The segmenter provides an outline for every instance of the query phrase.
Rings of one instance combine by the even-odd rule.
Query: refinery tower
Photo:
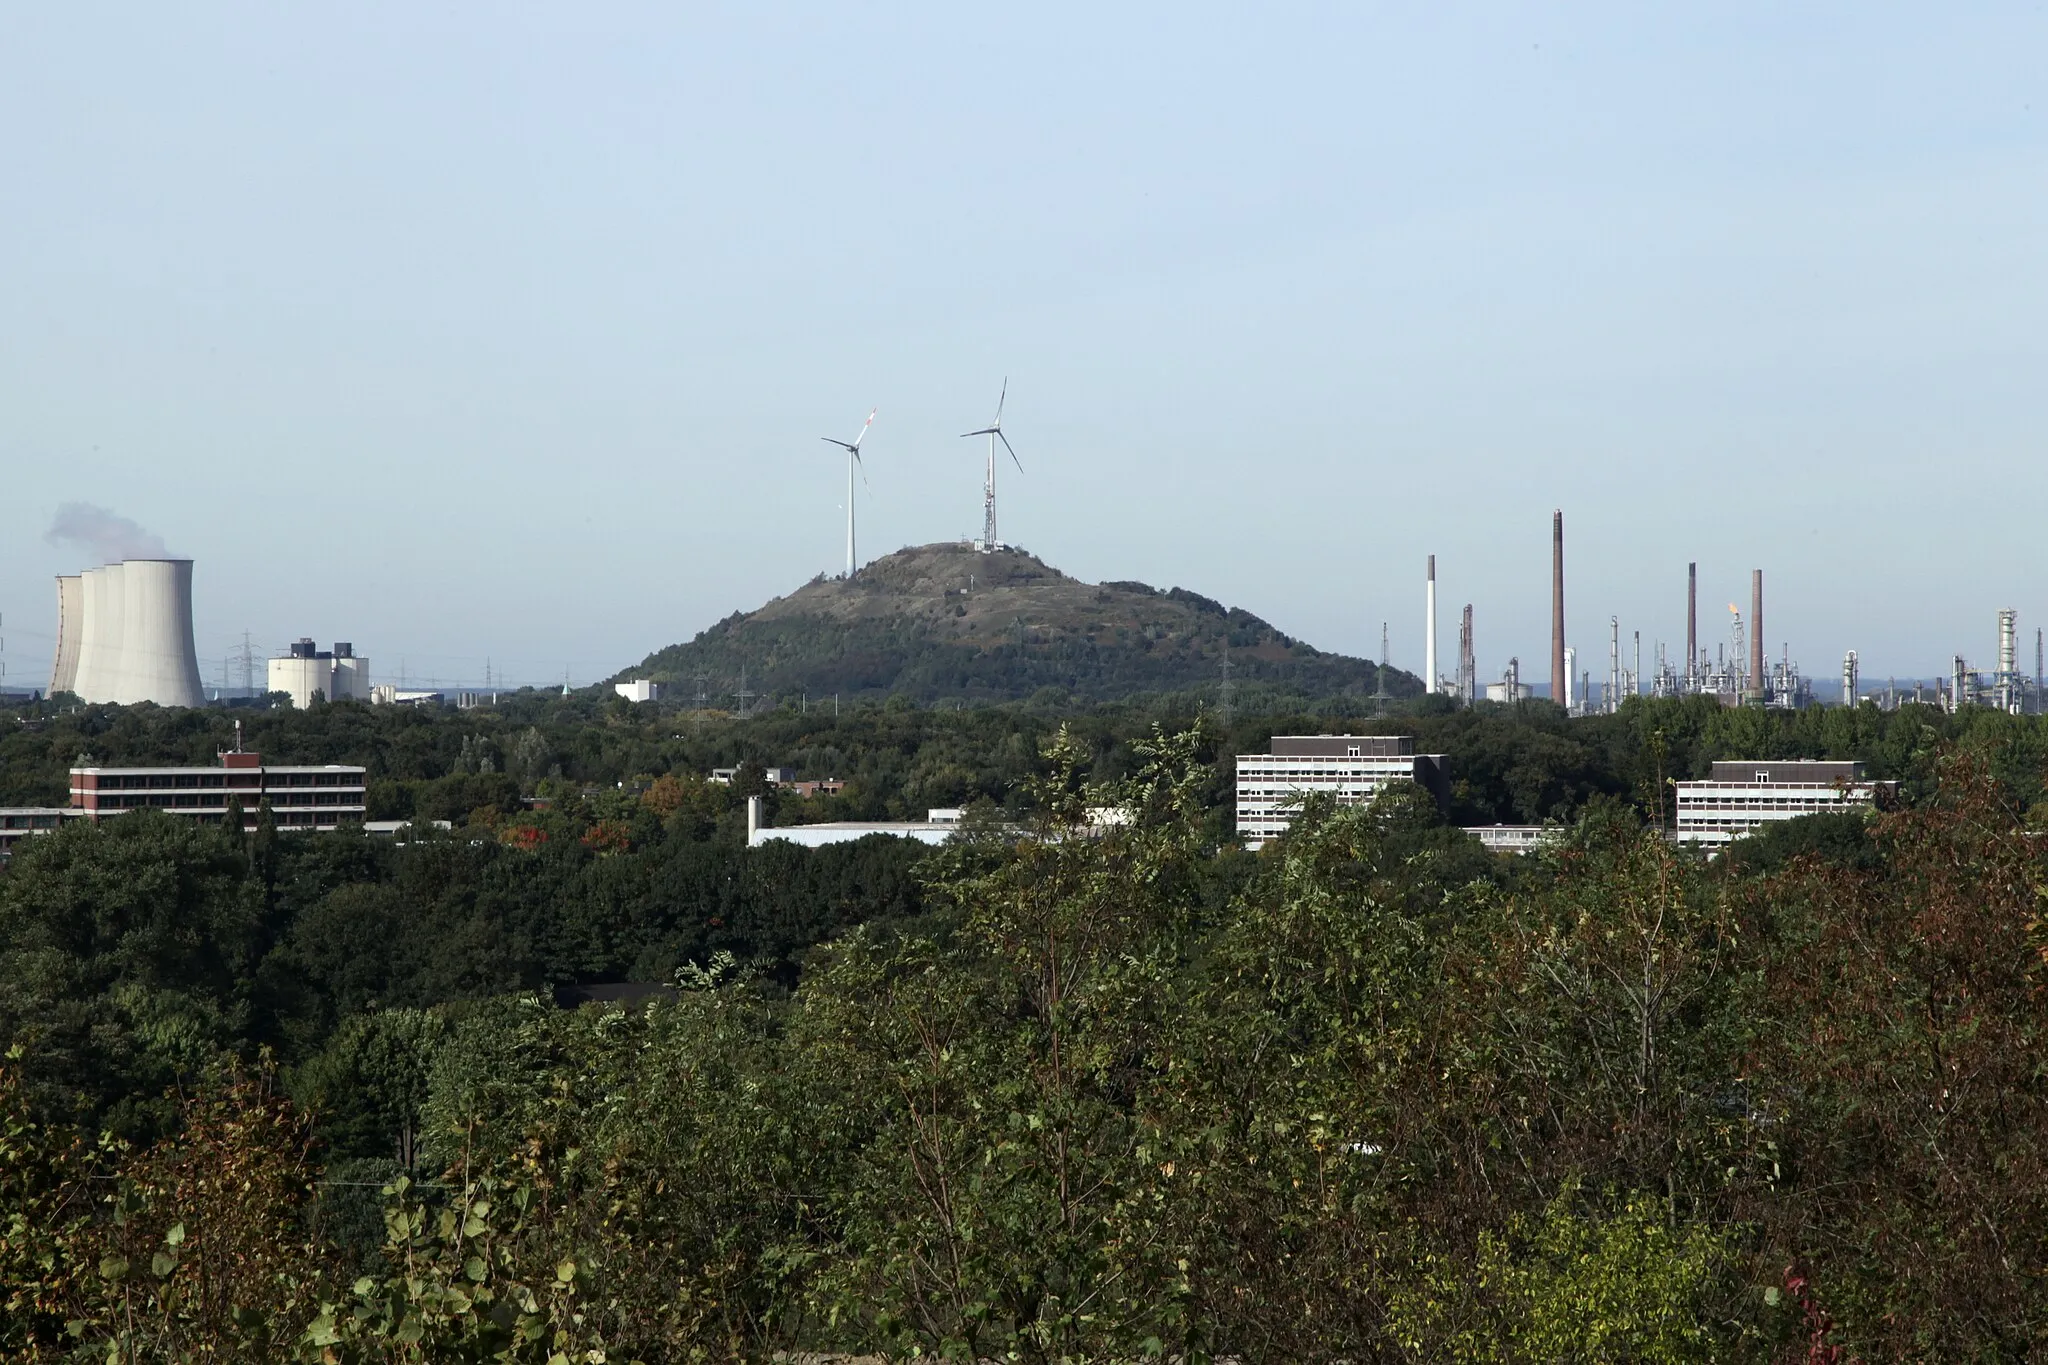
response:
[[[50,690],[71,692],[86,702],[194,707],[204,704],[194,644],[191,559],[129,559],[58,579],[59,633]]]

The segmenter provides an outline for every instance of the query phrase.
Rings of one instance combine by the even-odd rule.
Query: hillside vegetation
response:
[[[821,577],[751,613],[736,613],[685,644],[671,645],[619,677],[651,677],[692,696],[701,688],[713,702],[737,690],[743,669],[749,691],[772,695],[807,693],[813,698],[900,694],[922,702],[1022,700],[1048,688],[1085,702],[1218,685],[1227,650],[1235,683],[1259,692],[1305,697],[1370,696],[1378,687],[1378,668],[1371,662],[1323,652],[1289,637],[1258,617],[1180,588],[1161,590],[1139,582],[1084,583],[1019,549],[984,555],[961,543],[906,548],[867,565],[853,579]],[[1419,679],[1389,667],[1386,691],[1396,698],[1420,694]]]

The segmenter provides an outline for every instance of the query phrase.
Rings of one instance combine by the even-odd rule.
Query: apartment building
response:
[[[1339,806],[1364,805],[1391,782],[1421,783],[1442,805],[1448,796],[1443,755],[1416,754],[1411,736],[1273,736],[1270,753],[1236,756],[1236,829],[1247,848],[1256,849],[1289,828],[1307,797],[1320,793],[1331,795]]]
[[[1710,779],[1676,783],[1676,841],[1709,846],[1723,845],[1772,823],[1812,814],[1850,810],[1874,805],[1896,784],[1866,780],[1861,762],[1816,760],[1715,761]]]

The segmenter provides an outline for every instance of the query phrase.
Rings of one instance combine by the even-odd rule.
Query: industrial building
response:
[[[442,706],[447,701],[443,692],[435,690],[405,688],[392,684],[374,684],[370,691],[370,701],[377,705]]]
[[[613,684],[616,696],[633,703],[643,703],[657,700],[661,694],[661,685],[651,680],[637,679]]]
[[[763,797],[747,798],[748,847],[759,847],[768,842],[778,841],[813,847],[849,842],[876,835],[907,838],[934,845],[943,843],[958,831],[960,812],[951,810],[931,810],[926,822],[852,821],[829,822],[774,828],[767,824]]]
[[[355,655],[350,642],[336,642],[331,651],[318,651],[311,637],[302,637],[290,646],[288,655],[269,659],[267,670],[267,691],[289,695],[295,708],[308,709],[315,699],[334,702],[352,699],[371,702],[373,690],[369,681],[369,661]]]
[[[221,754],[220,766],[106,767],[91,764],[70,769],[71,805],[80,817],[96,821],[143,807],[163,809],[174,815],[216,825],[226,820],[230,799],[241,803],[244,829],[255,829],[260,805],[268,801],[276,827],[288,830],[329,830],[362,823],[366,814],[366,768],[347,765],[264,765],[260,754],[236,750]]]
[[[1411,736],[1273,736],[1270,753],[1236,756],[1236,830],[1247,848],[1257,849],[1289,828],[1307,797],[1328,793],[1340,807],[1367,804],[1391,782],[1413,781],[1425,787],[1441,804],[1449,798],[1443,755],[1417,755]]]
[[[1809,760],[1715,761],[1709,780],[1676,782],[1676,828],[1673,837],[1680,842],[1709,846],[1721,846],[1769,824],[1813,814],[1837,812],[1873,806],[1895,784],[1866,780],[1861,762]]]
[[[59,631],[49,691],[71,693],[87,703],[134,704],[148,702],[164,706],[196,707],[204,703],[194,642],[191,559],[130,559],[58,578]]]

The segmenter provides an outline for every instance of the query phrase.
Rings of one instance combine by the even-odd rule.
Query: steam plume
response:
[[[82,502],[67,502],[59,506],[45,540],[52,544],[71,543],[88,547],[102,564],[128,559],[161,559],[170,557],[163,540],[134,521],[99,506]]]

